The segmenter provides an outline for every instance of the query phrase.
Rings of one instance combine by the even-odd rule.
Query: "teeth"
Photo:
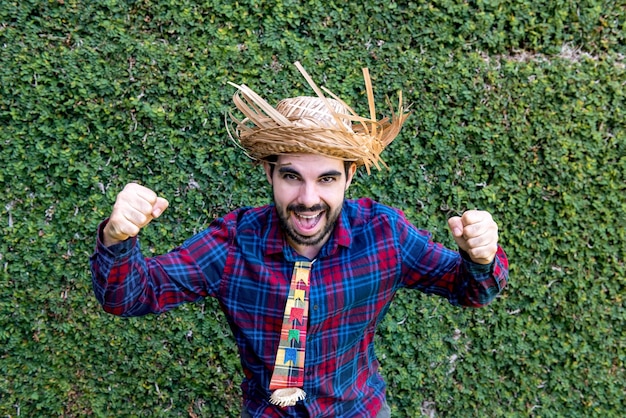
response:
[[[308,216],[302,215],[297,215],[300,217],[306,219],[313,219],[317,217],[319,215],[312,215]]]

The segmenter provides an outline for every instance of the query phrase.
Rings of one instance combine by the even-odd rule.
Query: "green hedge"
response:
[[[97,224],[106,217],[118,191],[129,181],[141,181],[170,199],[171,208],[141,235],[147,254],[165,252],[234,207],[267,203],[270,197],[259,168],[250,165],[227,137],[223,121],[234,91],[226,82],[246,83],[274,101],[289,95],[311,93],[291,63],[299,59],[315,79],[364,111],[361,67],[369,66],[378,102],[402,89],[414,112],[402,133],[384,155],[392,170],[358,177],[349,195],[366,195],[403,209],[417,225],[432,230],[437,240],[453,245],[445,225],[447,216],[472,208],[489,209],[501,226],[501,239],[511,261],[511,285],[491,306],[480,310],[458,310],[439,299],[408,292],[399,295],[379,333],[377,343],[394,416],[619,417],[624,407],[626,337],[624,327],[626,172],[625,96],[626,9],[613,1],[465,1],[397,2],[295,1],[126,1],[29,0],[4,2],[0,10],[0,414],[4,416],[239,416],[241,374],[231,333],[214,299],[162,315],[122,320],[103,313],[92,294],[88,264]]]

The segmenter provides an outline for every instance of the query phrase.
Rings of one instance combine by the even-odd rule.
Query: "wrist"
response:
[[[104,226],[101,231],[101,235],[100,237],[103,244],[108,247],[118,244],[128,239],[130,236],[121,236],[115,233],[110,226],[109,219]]]

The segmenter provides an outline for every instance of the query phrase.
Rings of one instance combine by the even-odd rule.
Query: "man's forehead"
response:
[[[275,166],[278,172],[286,172],[295,173],[302,176],[320,177],[325,176],[341,176],[344,170],[344,162],[343,160],[321,156],[311,155],[309,158],[306,153],[301,155],[288,155],[281,157],[276,161]]]
[[[344,160],[327,156],[315,154],[294,153],[290,154],[279,155],[276,161],[276,167],[289,166],[315,166],[338,167],[343,167],[344,163]]]

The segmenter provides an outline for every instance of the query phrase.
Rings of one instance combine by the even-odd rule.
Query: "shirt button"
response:
[[[319,307],[316,303],[313,307],[314,310],[318,310],[319,308]]]

